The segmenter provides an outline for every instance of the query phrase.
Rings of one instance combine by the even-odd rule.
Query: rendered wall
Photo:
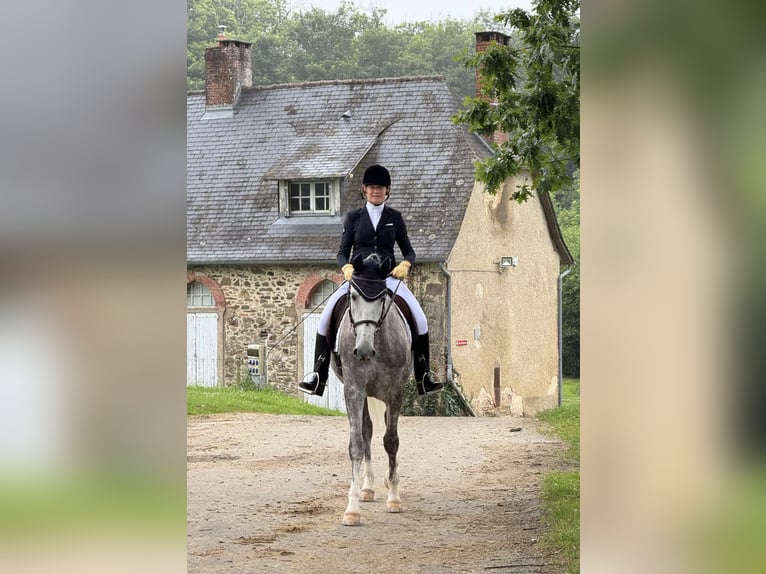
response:
[[[452,277],[451,347],[454,367],[467,396],[478,413],[503,412],[526,416],[557,405],[558,379],[557,283],[559,272],[559,258],[550,239],[542,207],[534,197],[522,205],[508,199],[515,188],[515,182],[509,182],[495,197],[484,192],[479,184],[475,186],[458,239],[447,263]],[[499,273],[500,256],[518,256],[518,265]],[[496,365],[500,368],[500,405],[495,404],[494,376]]]

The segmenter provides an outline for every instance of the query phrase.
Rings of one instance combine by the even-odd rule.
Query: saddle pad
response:
[[[371,279],[356,276],[352,276],[350,283],[367,301],[373,301],[385,295],[388,291],[385,280]]]

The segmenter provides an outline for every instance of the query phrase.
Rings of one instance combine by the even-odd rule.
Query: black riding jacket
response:
[[[348,212],[344,218],[342,235],[337,257],[337,261],[340,267],[350,263],[354,266],[355,273],[370,278],[385,279],[397,264],[394,252],[394,243],[398,245],[404,259],[412,264],[415,260],[415,253],[411,245],[403,218],[400,212],[385,205],[377,229],[373,227],[365,205],[360,208]]]

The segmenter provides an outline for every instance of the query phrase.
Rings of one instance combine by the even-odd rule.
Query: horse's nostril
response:
[[[356,346],[353,350],[354,355],[357,355],[357,349]]]
[[[370,357],[371,355],[371,357],[375,356],[375,350],[372,350]]]

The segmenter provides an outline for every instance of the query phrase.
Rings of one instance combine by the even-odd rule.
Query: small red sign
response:
[[[456,346],[467,346],[467,340],[463,339],[460,339],[456,341]]]

